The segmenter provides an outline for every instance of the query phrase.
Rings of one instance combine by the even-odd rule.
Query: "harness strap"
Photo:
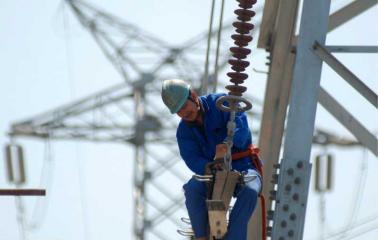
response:
[[[233,161],[238,160],[245,157],[251,157],[252,162],[256,169],[263,178],[262,164],[259,156],[260,150],[257,146],[256,148],[253,144],[250,144],[245,151],[233,153],[232,155],[232,159]]]
[[[262,240],[266,240],[267,238],[267,230],[266,225],[267,227],[266,218],[266,204],[264,195],[261,192],[259,195],[261,207],[262,215],[262,226],[261,224],[262,230]]]
[[[238,160],[245,157],[250,157],[253,165],[254,165],[256,169],[259,173],[262,179],[263,178],[262,163],[259,156],[260,150],[260,149],[256,147],[252,144],[250,144],[247,149],[247,150],[241,152],[233,153],[232,155],[232,159],[233,161]],[[265,199],[262,193],[260,191],[259,195],[262,212],[262,239],[264,240],[267,238],[266,219],[266,210]]]

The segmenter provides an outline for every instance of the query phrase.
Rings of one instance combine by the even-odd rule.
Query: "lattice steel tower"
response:
[[[10,134],[14,136],[31,136],[41,138],[82,140],[131,144],[134,148],[134,224],[133,228],[135,239],[140,240],[149,239],[150,234],[159,239],[177,239],[176,229],[181,227],[180,217],[186,215],[183,205],[183,194],[171,192],[163,182],[169,180],[180,186],[191,175],[181,169],[185,169],[177,151],[175,140],[176,123],[161,104],[160,91],[162,80],[168,78],[182,78],[191,82],[193,87],[199,89],[204,78],[204,70],[205,48],[208,38],[207,33],[200,34],[178,47],[173,47],[161,40],[122,20],[100,10],[82,1],[76,0],[66,0],[83,27],[87,29],[100,47],[104,54],[122,76],[125,82],[32,118],[13,124]],[[228,48],[231,44],[230,34],[226,31],[232,30],[231,24],[224,24],[220,48],[220,56],[218,69],[209,69],[209,89],[214,83],[214,73],[225,68],[228,58]],[[247,94],[247,98],[251,99],[258,110],[259,101]],[[259,112],[249,112],[258,122],[260,117]],[[256,32],[260,23],[254,23]],[[210,35],[216,35],[218,30],[214,30]],[[270,75],[275,63],[273,58]],[[219,82],[219,87],[224,86],[225,82]],[[264,108],[269,108],[269,99]],[[266,166],[272,166],[271,162],[266,162]],[[328,135],[322,132],[316,132],[320,135]],[[169,227],[160,228],[167,223]],[[257,14],[261,14],[258,8]]]
[[[208,33],[200,34],[179,47],[172,47],[165,42],[140,29],[94,7],[82,1],[74,0],[66,0],[83,27],[87,29],[100,47],[103,53],[122,76],[125,82],[32,118],[13,124],[10,132],[11,136],[30,136],[39,138],[84,140],[102,142],[114,142],[130,144],[134,147],[134,199],[133,228],[135,239],[140,240],[149,239],[148,235],[153,235],[159,239],[177,239],[176,229],[184,227],[179,219],[186,214],[183,205],[183,194],[179,192],[173,192],[168,189],[165,181],[169,181],[180,187],[190,176],[184,169],[180,160],[175,141],[176,122],[162,106],[160,97],[161,81],[167,78],[181,78],[190,81],[193,87],[199,90],[203,76],[204,69],[203,64],[206,42],[208,38]],[[219,62],[219,69],[225,68],[228,58],[228,41],[221,39]],[[212,83],[214,69],[209,69],[209,87],[212,87]],[[223,30],[232,30],[231,24],[224,24]],[[216,35],[218,31],[214,30],[210,35]]]

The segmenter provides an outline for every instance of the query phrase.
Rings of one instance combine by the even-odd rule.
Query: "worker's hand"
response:
[[[227,145],[223,143],[224,144],[220,144],[216,145],[215,157],[213,158],[216,159],[222,158],[226,155],[227,151]]]
[[[205,169],[205,175],[207,175],[213,173],[215,171],[222,171],[224,168],[224,164],[223,159],[215,159],[215,160],[206,164]]]

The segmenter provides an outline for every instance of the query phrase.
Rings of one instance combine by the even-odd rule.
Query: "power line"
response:
[[[347,232],[350,232],[356,230],[356,229],[361,227],[365,225],[375,221],[378,220],[378,214],[376,214],[374,215],[369,217],[360,222],[355,224],[352,228],[343,228],[343,230],[339,231],[338,231],[335,233],[329,234],[331,235],[326,236],[326,240],[330,240],[338,236]]]
[[[41,170],[40,181],[40,186],[44,186],[48,191],[52,189],[52,184],[54,176],[54,164],[55,164],[53,152],[50,139],[45,139],[45,148],[44,152],[43,165]],[[33,208],[31,221],[27,225],[29,230],[35,230],[39,228],[42,224],[46,215],[49,202],[50,198],[50,194],[47,194],[47,196],[43,198],[38,198]]]
[[[358,181],[357,179],[357,184],[355,190],[355,196],[354,201],[352,205],[352,213],[348,223],[345,228],[346,229],[350,229],[353,225],[355,222],[358,215],[363,197],[363,195],[366,183],[368,166],[367,153],[367,151],[365,147],[363,150],[363,159],[359,162],[361,163],[360,168],[360,175]],[[338,237],[338,239],[343,239],[345,238],[347,233],[345,232]]]

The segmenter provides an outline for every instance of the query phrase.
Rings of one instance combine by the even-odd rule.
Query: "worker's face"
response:
[[[177,115],[181,118],[186,121],[195,121],[198,115],[198,111],[199,111],[198,107],[193,101],[189,100],[187,100],[183,106],[177,113]]]

